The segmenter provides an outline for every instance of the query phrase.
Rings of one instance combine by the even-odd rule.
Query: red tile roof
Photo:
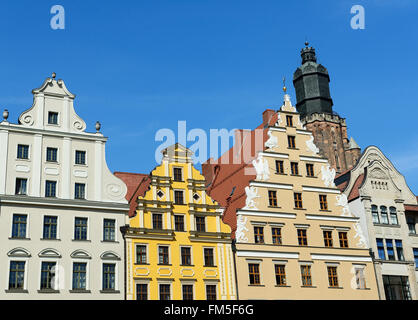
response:
[[[149,188],[151,181],[149,175],[145,174],[134,173],[122,172],[115,172],[114,174],[119,178],[124,181],[128,188],[128,192],[127,193],[126,198],[129,202],[130,208],[129,213],[129,217],[134,217],[136,214],[137,202],[138,196],[144,196],[146,192]]]
[[[359,175],[354,183],[354,184],[350,192],[348,197],[348,201],[351,201],[357,199],[359,196],[359,188],[362,184],[364,179],[364,174],[360,174],[362,175]]]
[[[411,211],[418,212],[418,205],[411,205],[405,204],[404,207],[405,211]]]

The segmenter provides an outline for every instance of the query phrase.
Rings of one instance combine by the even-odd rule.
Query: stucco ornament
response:
[[[297,118],[298,120],[298,124],[302,129],[306,130],[306,129],[305,125],[302,124],[300,120],[300,119],[299,115]]]
[[[277,116],[278,118],[275,124],[275,126],[280,126],[280,125],[282,121],[281,116],[279,112],[277,112]]]
[[[252,163],[256,171],[257,176],[256,177],[257,180],[261,180],[264,181],[269,179],[270,173],[267,159],[264,159],[262,155],[260,153],[257,158],[257,160],[253,160]]]
[[[245,231],[248,231],[248,229],[246,226],[247,220],[246,216],[245,219],[242,215],[238,215],[237,218],[237,228],[235,233],[236,239],[237,242],[244,243],[248,242],[248,238],[245,235]]]
[[[319,153],[319,149],[318,148],[314,143],[314,138],[312,134],[310,139],[306,141],[307,151],[309,151],[315,154],[317,154]]]
[[[342,210],[343,211],[342,216],[351,216],[351,213],[348,204],[348,200],[346,195],[345,194],[341,194],[336,196],[337,202],[337,204],[335,205],[343,207]]]
[[[255,204],[254,198],[259,198],[261,197],[257,194],[258,192],[257,188],[253,186],[250,187],[248,186],[245,187],[246,197],[246,206],[242,209],[253,209],[258,210]]]
[[[354,239],[358,238],[357,246],[360,247],[364,248],[368,248],[369,247],[367,241],[367,240],[364,235],[359,222],[358,222],[354,224],[354,230],[356,233],[354,237]]]
[[[329,164],[325,165],[324,164],[321,168],[322,180],[323,180],[326,187],[335,187],[334,180],[336,173],[334,168],[331,169]]]
[[[271,130],[270,129],[267,133],[267,134],[269,137],[269,138],[265,143],[265,147],[271,149],[278,146],[278,138],[275,136],[273,134]]]

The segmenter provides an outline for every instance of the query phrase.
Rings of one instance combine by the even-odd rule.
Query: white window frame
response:
[[[118,242],[118,231],[117,233],[118,227],[118,220],[116,218],[104,217],[102,220],[102,241],[106,242],[115,243],[113,242]],[[115,224],[115,238],[112,242],[112,240],[105,240],[104,237],[104,224],[105,220],[114,220]]]
[[[87,150],[74,149],[74,154],[73,152],[74,158],[74,165],[77,166],[87,167],[88,165],[88,161],[87,154],[88,154]],[[85,163],[83,164],[77,164],[76,161],[76,155],[77,151],[81,152],[85,152]]]
[[[264,285],[264,282],[262,268],[263,259],[256,259],[246,258],[246,272],[248,272],[247,276],[248,286],[260,286]],[[260,283],[258,284],[252,284],[250,283],[249,270],[249,264],[258,264],[259,266],[259,271]]]
[[[211,268],[216,267],[218,266],[217,261],[216,248],[218,247],[207,246],[203,246],[202,249],[203,266]],[[205,255],[204,253],[205,249],[212,249],[213,254],[214,266],[212,267],[206,266],[205,263]]]
[[[157,244],[157,258],[158,260],[157,265],[167,265],[165,264],[160,264],[159,259],[160,255],[159,257],[159,248],[162,247],[168,247],[168,265],[172,264],[171,263],[171,245],[167,244]]]
[[[138,264],[137,263],[137,246],[145,246],[146,248],[146,264],[149,264],[149,244],[147,243],[135,243],[135,252],[134,265]]]
[[[73,229],[72,240],[75,241],[90,241],[90,218],[88,217],[82,216],[78,216],[78,215],[73,217]],[[86,218],[87,220],[87,239],[83,240],[79,239],[75,239],[75,222],[76,218]]]
[[[7,260],[8,265],[7,268],[8,272],[6,274],[6,285],[5,290],[11,290],[9,289],[10,269],[10,263],[13,261],[21,262],[25,262],[24,275],[24,277],[23,290],[27,290],[27,286],[28,270],[29,258],[31,257],[17,257],[9,256]]]
[[[53,241],[60,240],[60,216],[56,214],[48,214],[44,213],[43,215],[42,213],[42,230],[41,239],[48,241]],[[57,232],[56,239],[45,239],[43,238],[44,224],[44,220],[46,216],[55,217],[57,218]]]
[[[114,291],[119,291],[119,282],[118,271],[119,267],[118,265],[118,261],[114,260],[102,260],[101,267],[101,271],[100,290],[98,291],[103,291],[103,270],[104,264],[114,264],[115,266],[115,287]]]
[[[73,286],[74,268],[74,264],[77,263],[86,263],[86,286],[85,290],[88,291],[90,290],[90,262],[88,259],[84,259],[76,258],[77,259],[73,259],[71,263],[71,281],[70,285],[71,289],[69,290],[82,290],[80,289],[74,289]]]
[[[26,215],[26,233],[24,238],[23,239],[30,239],[30,223],[29,214],[27,213],[13,213],[9,216],[11,216],[10,227],[10,239],[20,239],[22,238],[13,238],[13,216],[16,215]]]
[[[180,248],[179,253],[180,265],[183,266],[189,266],[187,265],[183,265],[182,262],[182,254],[181,249],[184,248],[189,248],[190,250],[190,258],[191,262],[190,266],[194,266],[193,250],[193,246],[189,245],[180,245],[179,248]]]

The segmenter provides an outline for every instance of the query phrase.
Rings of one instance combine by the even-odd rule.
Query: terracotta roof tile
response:
[[[354,183],[354,184],[350,192],[348,197],[348,201],[351,201],[358,198],[359,196],[359,188],[362,184],[364,179],[364,174],[360,174],[362,175],[359,175]]]

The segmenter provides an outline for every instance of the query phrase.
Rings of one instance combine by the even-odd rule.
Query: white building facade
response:
[[[97,133],[85,133],[86,124],[75,112],[73,104],[75,96],[69,92],[62,80],[55,80],[55,74],[47,79],[41,87],[33,90],[34,99],[32,107],[20,115],[18,124],[8,123],[8,111],[3,112],[3,120],[0,124],[0,299],[124,299],[124,242],[119,228],[124,225],[128,207],[125,197],[127,186],[109,171],[105,157],[105,144],[107,140],[100,132],[100,123],[96,124]]]
[[[385,300],[418,300],[418,287],[415,269],[414,248],[418,246],[413,241],[405,212],[404,204],[417,205],[417,199],[408,186],[404,177],[393,165],[389,159],[376,146],[369,146],[363,153],[354,168],[337,177],[334,182],[346,194],[351,212],[360,217],[360,224],[369,246],[373,253],[380,299]]]

